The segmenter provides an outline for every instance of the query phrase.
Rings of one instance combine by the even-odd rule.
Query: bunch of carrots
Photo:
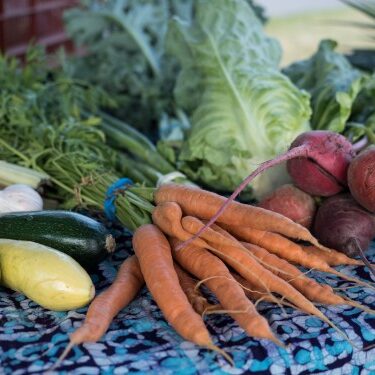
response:
[[[290,306],[317,317],[333,327],[344,336],[347,336],[317,308],[314,304],[339,305],[352,305],[370,313],[375,311],[346,297],[336,294],[331,286],[319,283],[298,269],[296,265],[329,273],[363,286],[374,288],[372,284],[344,275],[332,267],[340,265],[363,265],[362,261],[350,258],[340,252],[322,247],[306,228],[279,214],[265,209],[232,201],[214,223],[207,227],[207,223],[227,201],[225,197],[191,186],[168,184],[157,189],[154,194],[155,207],[152,214],[153,224],[144,224],[136,230],[133,237],[133,246],[135,254],[124,261],[113,284],[105,291],[94,299],[90,305],[83,325],[70,335],[70,343],[60,358],[60,362],[74,345],[99,340],[106,331],[116,314],[131,302],[145,283],[167,321],[183,338],[203,347],[218,351],[231,363],[231,357],[215,346],[204,323],[204,315],[212,313],[228,313],[249,336],[269,340],[280,346],[284,345],[271,329],[266,319],[257,312],[257,304],[261,301]],[[219,304],[211,305],[199,289],[203,283],[217,298]]]

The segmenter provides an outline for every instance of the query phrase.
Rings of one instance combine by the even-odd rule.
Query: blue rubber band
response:
[[[105,197],[104,206],[104,212],[106,216],[110,221],[114,222],[116,219],[116,212],[115,201],[117,197],[118,193],[122,192],[120,191],[125,191],[129,185],[133,185],[133,181],[131,179],[127,178],[121,178],[108,187]]]

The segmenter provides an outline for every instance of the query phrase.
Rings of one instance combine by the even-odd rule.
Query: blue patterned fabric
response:
[[[269,322],[273,330],[288,347],[284,350],[265,340],[256,340],[249,337],[226,315],[210,315],[205,320],[217,346],[228,352],[234,359],[236,367],[232,367],[221,357],[211,351],[203,349],[181,339],[167,323],[145,287],[138,297],[118,315],[100,342],[82,345],[73,349],[61,366],[52,374],[71,374],[76,375],[113,374],[242,374],[246,373],[283,375],[316,374],[375,375],[375,348],[364,351],[362,348],[375,343],[375,316],[349,306],[321,307],[322,311],[350,337],[356,347],[354,348],[333,329],[318,319],[289,308],[284,311],[267,303],[260,303],[259,309]],[[53,312],[43,309],[20,294],[1,288],[0,293],[0,374],[41,374],[51,367],[68,343],[68,333],[79,327],[85,315],[86,308],[67,312]],[[107,287],[114,278],[119,264],[131,252],[130,237],[121,237],[119,249],[112,258],[101,263],[91,275],[98,292]],[[361,287],[355,287],[345,292],[349,297],[375,309],[375,291]],[[343,272],[370,280],[370,276],[364,267],[341,267]],[[349,284],[325,273],[324,278],[334,287],[342,287]],[[375,262],[375,244],[370,254],[370,261]],[[311,272],[314,277],[321,280],[323,275],[318,272]]]

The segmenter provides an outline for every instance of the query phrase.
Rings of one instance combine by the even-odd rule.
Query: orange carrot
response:
[[[262,265],[266,265],[265,267],[279,277],[283,279],[293,286],[299,291],[308,299],[315,302],[326,304],[338,305],[348,303],[342,297],[335,295],[331,287],[327,285],[322,285],[314,280],[309,278],[296,267],[279,257],[269,252],[265,249],[256,245],[244,242],[240,243],[253,254],[257,259],[262,261]],[[233,241],[237,241],[227,231],[216,225],[213,225],[212,228],[224,236]],[[284,272],[276,271],[278,270],[282,270]],[[273,266],[269,268],[267,265]]]
[[[260,231],[249,227],[221,225],[224,228],[237,238],[264,248],[270,252],[284,259],[307,268],[321,271],[333,274],[344,279],[370,288],[374,288],[371,284],[346,275],[334,269],[322,258],[318,255],[312,254],[306,255],[301,246],[278,234],[265,231]]]
[[[269,264],[276,266],[269,270],[287,281],[292,285],[310,300],[318,303],[330,305],[350,305],[356,307],[372,314],[374,314],[374,310],[360,304],[350,299],[335,294],[331,286],[325,284],[321,285],[313,279],[309,278],[297,268],[286,261],[258,246],[247,243],[241,243],[258,258]],[[275,272],[275,267],[282,269],[287,272]]]
[[[262,289],[251,283],[238,274],[234,272],[231,272],[232,275],[244,290],[245,295],[253,301],[258,301],[263,300],[267,302],[274,303],[275,303],[275,299],[270,296],[268,292],[264,289]]]
[[[274,274],[263,266],[252,256],[248,252],[238,241],[234,241],[232,247],[226,244],[224,238],[221,245],[219,240],[215,240],[215,245],[209,240],[209,236],[212,236],[211,230],[218,239],[226,237],[210,228],[201,235],[206,241],[217,250],[216,254],[233,268],[243,277],[255,285],[264,288],[269,291],[278,293],[283,296],[302,310],[318,317],[327,322],[327,318],[317,309],[311,301],[310,301],[291,285],[287,282]],[[195,218],[191,218],[188,220],[184,217],[182,221],[182,225],[184,229],[192,234],[198,233],[204,225],[201,221]]]
[[[303,294],[307,298],[311,301],[326,304],[338,305],[347,303],[342,297],[335,295],[331,287],[327,285],[322,285],[314,280],[309,278],[293,265],[260,247],[249,243],[242,243],[248,250],[258,258],[262,260],[266,263],[274,266],[275,267],[269,270],[281,278],[288,282]],[[280,272],[274,271],[276,267],[281,269],[286,272]]]
[[[332,248],[330,252],[322,251],[314,246],[302,246],[301,247],[304,252],[310,256],[317,256],[322,259],[331,266],[349,265],[353,265],[364,266],[363,261],[356,259],[351,258],[346,255],[345,254],[333,249]]]
[[[132,301],[144,284],[144,280],[140,268],[139,263],[136,256],[131,256],[124,261],[120,267],[114,281],[110,287],[96,297],[91,303],[88,309],[83,325],[73,332],[70,336],[69,344],[53,367],[54,369],[62,362],[73,346],[86,342],[96,342],[102,337],[107,330],[115,316]]]
[[[326,304],[338,305],[342,304],[354,306],[372,314],[373,310],[350,299],[335,294],[332,288],[326,284],[322,285],[318,283],[314,280],[309,278],[298,269],[288,262],[271,253],[265,249],[256,245],[248,243],[243,243],[241,244],[250,249],[252,254],[256,255],[257,259],[261,261],[264,266],[272,272],[291,284],[311,301]],[[333,269],[326,264],[322,263],[325,271],[367,287],[373,288],[372,285],[357,279],[349,277]],[[212,227],[229,239],[236,240],[226,230],[214,224]],[[306,257],[306,254],[301,254],[302,257]],[[313,253],[313,258],[316,257]],[[318,261],[322,262],[319,258]],[[325,254],[327,252],[321,252]]]
[[[225,211],[223,211],[217,219],[219,223],[224,223],[230,225],[236,225],[251,226],[258,229],[280,233],[286,236],[297,239],[307,241],[319,247],[322,247],[318,242],[306,228],[279,214],[262,208],[243,204],[236,202],[231,202]],[[170,201],[178,203],[185,215],[195,216],[201,219],[209,219],[208,226],[212,224],[211,219],[218,211],[226,201],[226,198],[214,193],[190,186],[174,184],[164,184],[154,193],[154,199],[157,204]],[[187,241],[182,245],[188,245]],[[199,235],[194,236],[196,239]]]
[[[228,269],[220,259],[202,248],[190,246],[174,252],[173,255],[180,265],[205,283],[210,290],[215,294],[223,308],[227,310],[229,315],[251,336],[268,339],[278,344],[280,343],[275,337],[270,329],[267,320],[258,313],[253,305],[246,297],[242,289],[231,275]],[[176,248],[180,242],[178,239],[171,239],[172,250]]]
[[[154,224],[146,224],[138,228],[135,232],[133,238],[133,247],[139,261],[141,269],[143,275],[147,286],[155,301],[163,313],[166,319],[181,336],[185,339],[206,347],[213,349],[213,343],[201,317],[194,311],[187,298],[180,286],[176,272],[174,268],[170,245],[163,233]]]
[[[324,267],[324,261],[320,258],[313,254],[311,258],[307,260],[302,250],[301,246],[286,238],[279,234],[260,230],[254,228],[236,225],[229,225],[221,224],[220,226],[237,238],[246,242],[248,242],[264,248],[273,253],[291,262],[297,263],[308,268],[319,268]]]
[[[214,309],[217,306],[210,304],[204,296],[200,292],[196,287],[197,283],[195,280],[176,263],[174,263],[174,267],[179,279],[180,285],[182,289],[185,293],[190,303],[196,312],[201,315],[206,311]]]
[[[212,247],[225,246],[241,248],[246,254],[251,255],[246,249],[242,247],[241,243],[238,241],[227,232],[222,229],[215,224],[213,224],[200,236]],[[200,229],[204,226],[205,222],[204,220],[200,220],[194,217],[190,216],[184,216],[181,221],[182,226],[186,231],[192,233],[190,234],[198,233]],[[217,227],[219,231],[223,231],[227,234],[225,235],[213,229]],[[260,263],[262,263],[262,261],[253,256],[254,259]],[[215,250],[215,248],[212,249],[208,248],[210,250]],[[280,271],[279,269],[276,270]]]
[[[153,223],[161,229],[161,231],[170,236],[178,239],[182,241],[188,240],[192,236],[181,227],[182,212],[181,207],[177,203],[173,202],[164,202],[157,205],[154,209],[152,213],[152,217]],[[194,241],[194,245],[201,247],[209,246],[202,239],[198,238]]]

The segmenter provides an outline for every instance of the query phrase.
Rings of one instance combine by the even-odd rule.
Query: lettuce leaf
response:
[[[179,156],[179,167],[191,178],[212,189],[223,191],[233,190],[258,164],[286,150],[293,139],[300,133],[309,129],[308,121],[311,113],[308,94],[297,89],[286,76],[278,70],[281,53],[279,44],[264,34],[261,24],[252,10],[244,0],[198,0],[195,23],[188,23],[178,19],[173,20],[170,26],[167,39],[168,50],[179,60],[182,69],[175,88],[175,97],[178,105],[190,116],[191,128]],[[251,186],[255,197],[260,197],[284,182],[287,175],[285,171],[275,168],[257,178]]]
[[[313,113],[311,121],[311,125],[313,129],[330,130],[338,132],[343,132],[346,123],[351,113],[353,104],[364,83],[363,73],[352,67],[346,57],[334,51],[337,43],[331,40],[325,40],[320,43],[318,50],[310,59],[301,61],[293,64],[286,69],[285,72],[297,86],[308,91],[311,95],[311,102]]]

